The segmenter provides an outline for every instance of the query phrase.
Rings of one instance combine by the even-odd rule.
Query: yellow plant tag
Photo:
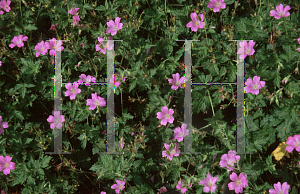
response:
[[[284,156],[288,156],[286,157],[290,158],[288,152],[287,150],[286,152],[286,144],[287,143],[283,142],[281,143],[280,143],[276,149],[272,152],[273,155],[277,161],[281,160],[283,157]]]

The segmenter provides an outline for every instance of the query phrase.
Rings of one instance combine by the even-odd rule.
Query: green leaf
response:
[[[26,30],[31,31],[39,29],[35,26],[36,25],[30,24],[25,27],[23,28]]]

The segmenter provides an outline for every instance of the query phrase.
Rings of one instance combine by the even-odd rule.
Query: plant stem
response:
[[[210,102],[212,108],[213,116],[215,116],[212,102],[210,95],[210,93],[208,89],[207,91],[209,96]]]

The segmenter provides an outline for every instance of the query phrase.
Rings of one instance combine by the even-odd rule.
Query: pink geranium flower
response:
[[[199,21],[198,17],[197,19],[197,14],[195,11],[193,14],[192,12],[190,16],[192,20],[192,21],[187,24],[186,27],[191,28],[192,31],[196,32],[198,29],[199,28],[204,28],[205,25],[204,18],[203,14],[201,14],[199,15],[201,19],[201,21]]]
[[[92,99],[87,99],[87,104],[85,105],[89,106],[90,104],[89,110],[94,110],[96,107],[97,106],[103,107],[106,106],[106,102],[105,99],[99,96],[97,96],[97,93],[93,93],[92,95]]]
[[[168,158],[171,162],[174,155],[175,156],[179,156],[180,150],[178,149],[179,145],[178,143],[175,143],[175,146],[173,150],[171,151],[170,152],[170,147],[169,147],[170,145],[166,143],[164,143],[164,146],[166,150],[162,152],[162,157],[167,157],[167,160]]]
[[[9,12],[9,11],[11,8],[9,6],[11,2],[10,0],[5,1],[7,0],[1,0],[0,4],[0,8],[1,8],[7,12]],[[4,12],[2,10],[1,16]]]
[[[174,133],[176,133],[174,136],[173,140],[177,139],[178,142],[180,142],[184,139],[182,138],[186,136],[189,134],[189,129],[186,129],[187,126],[188,125],[183,123],[181,127],[180,129],[180,127],[176,127],[174,130]]]
[[[226,154],[222,155],[221,160],[219,164],[221,167],[225,167],[229,169],[229,171],[232,171],[234,166],[234,163],[237,163],[240,158],[240,156],[235,154],[237,152],[229,150],[228,154]]]
[[[110,83],[114,83],[114,85],[117,89],[120,85],[122,83],[120,81],[116,81],[116,76],[118,76],[117,72],[115,75],[113,73],[111,80],[110,78]],[[122,81],[125,81],[127,77],[123,77]]]
[[[246,184],[248,187],[248,180],[246,180],[247,176],[246,174],[240,173],[239,177],[234,171],[230,176],[230,179],[234,182],[231,182],[228,184],[229,190],[235,190],[236,193],[241,193],[243,192],[243,188],[245,188]]]
[[[100,194],[105,194],[107,193],[103,191],[102,190]]]
[[[27,36],[19,35],[18,37],[16,36],[15,35],[12,41],[13,43],[8,46],[12,48],[16,46],[19,47],[19,48],[24,46],[24,45],[23,41],[27,41],[28,37]]]
[[[284,182],[281,187],[281,183],[279,182],[276,184],[274,184],[274,188],[276,189],[269,189],[269,193],[272,194],[288,194],[288,191],[290,187],[291,186],[286,183],[288,182]]]
[[[124,142],[123,137],[121,137],[121,141],[120,139],[118,146],[119,146],[119,148],[123,149],[124,147]]]
[[[247,93],[251,93],[257,95],[259,94],[259,89],[260,89],[265,86],[265,82],[264,81],[260,81],[260,77],[256,76],[253,77],[253,82],[249,77],[245,83],[246,87],[245,88],[245,92]]]
[[[253,55],[255,51],[253,48],[253,47],[255,44],[256,43],[252,41],[254,40],[250,40],[248,44],[247,45],[247,41],[240,42],[240,47],[237,53],[238,54],[240,54],[240,57],[239,57],[241,60],[246,58],[249,55]]]
[[[106,52],[106,50],[112,50],[114,45],[112,41],[111,42],[112,38],[113,37],[109,37],[108,36],[109,40],[104,42],[106,42],[104,45],[103,41],[103,37],[102,39],[103,36],[100,37],[98,37],[98,42],[101,44],[97,44],[96,47],[96,51],[99,51],[99,49],[101,53],[105,54]]]
[[[62,122],[63,122],[65,121],[64,116],[65,115],[60,115],[60,111],[54,111],[54,116],[50,115],[47,120],[47,121],[53,123],[50,126],[51,129],[55,129],[53,128],[57,127],[55,128],[60,129],[62,126]]]
[[[76,8],[71,8],[68,12],[70,13],[68,14],[74,15],[78,15],[77,11],[81,8],[78,8],[74,7]]]
[[[4,190],[1,190],[1,194],[6,194]]]
[[[120,24],[120,19],[118,16],[115,20],[115,22],[112,20],[111,19],[108,23],[107,21],[107,25],[110,27],[106,30],[106,34],[112,33],[111,34],[112,36],[116,35],[117,31],[121,29],[122,29],[123,24],[121,22]]]
[[[289,146],[286,147],[286,150],[290,153],[294,150],[292,149],[296,149],[296,151],[300,152],[300,135],[294,135],[292,138],[291,136],[287,139],[289,140],[285,143]]]
[[[224,0],[210,0],[210,2],[208,4],[208,8],[213,8],[213,12],[219,12],[221,7],[222,10],[223,9],[227,8],[226,7],[226,4],[222,2],[224,2]]]
[[[155,118],[162,119],[161,121],[161,125],[167,125],[167,122],[172,123],[173,123],[174,119],[171,115],[174,113],[173,109],[168,110],[167,106],[165,106],[161,108],[162,112],[157,112],[157,117]]]
[[[0,66],[2,66],[2,61],[0,61]]]
[[[82,16],[78,17],[80,16],[73,16],[73,28],[76,24],[77,26],[80,20],[81,17],[82,19]]]
[[[56,40],[57,39],[53,38],[48,42],[50,42],[49,45],[49,50],[50,48],[49,54],[53,56],[55,56],[55,51],[58,51],[60,52],[65,49],[64,48],[62,45],[63,44],[61,40],[56,41]]]
[[[183,88],[182,85],[183,84],[184,84],[186,80],[185,77],[181,77],[181,79],[179,73],[174,74],[172,75],[173,79],[172,78],[168,79],[170,85],[171,84],[172,84],[171,88],[172,90],[176,90],[179,88],[177,87]]]
[[[8,128],[8,122],[2,122],[2,116],[0,116],[0,136],[3,132],[4,134],[4,129],[2,128]]]
[[[81,48],[84,48],[84,43],[79,44],[83,47]]]
[[[270,16],[274,16],[276,19],[280,19],[282,17],[287,17],[291,14],[288,11],[291,9],[290,6],[287,5],[284,9],[282,4],[281,4],[277,6],[276,5],[276,10],[278,11],[272,10],[270,12]]]
[[[51,30],[55,31],[55,29],[58,24],[53,25],[55,24],[51,25],[50,31]]]
[[[179,180],[177,185],[176,188],[176,189],[181,190],[181,193],[185,193],[187,190],[187,188],[183,187],[183,182],[185,182],[183,179],[181,184],[181,180]],[[189,187],[191,188],[192,187],[192,183],[190,183]]]
[[[156,189],[161,193],[166,193],[168,191],[166,187],[164,186],[159,189]]]
[[[15,163],[13,162],[9,162],[13,159],[11,158],[13,157],[7,156],[5,158],[2,156],[0,156],[0,170],[1,172],[3,169],[3,173],[6,175],[10,174],[10,170],[16,169],[15,168]]]
[[[78,84],[76,83],[73,84],[69,83],[65,86],[67,89],[66,93],[65,91],[65,96],[70,96],[70,99],[73,100],[75,99],[76,95],[80,93],[81,91],[82,90],[78,88]]]
[[[300,38],[298,38],[298,42],[300,45]]]
[[[78,77],[82,79],[78,80],[78,83],[85,83],[83,82],[87,83],[84,85],[88,86],[91,86],[89,82],[94,82],[95,83],[96,82],[96,78],[90,75],[86,76],[85,74],[82,74]]]
[[[215,191],[217,187],[215,184],[218,180],[218,177],[212,177],[209,172],[207,175],[207,178],[202,180],[200,180],[199,184],[203,185],[205,186],[203,190],[204,192],[209,193],[211,191],[212,193],[215,192]]]
[[[38,58],[39,54],[45,55],[50,47],[49,43],[47,41],[46,43],[43,41],[42,41],[36,45],[34,50],[38,51],[36,53],[36,58],[37,56]]]
[[[124,178],[124,181],[122,181],[115,179],[115,180],[117,184],[114,184],[110,187],[113,189],[115,189],[115,192],[118,193],[125,188],[126,181]]]

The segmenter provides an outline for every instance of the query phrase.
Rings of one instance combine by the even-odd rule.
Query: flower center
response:
[[[233,160],[229,160],[228,165],[229,163],[232,167],[233,166],[235,161]]]
[[[96,104],[98,107],[100,102],[98,101],[97,101]]]
[[[237,186],[238,185],[241,185],[241,181],[237,180],[239,181],[236,181]]]
[[[165,117],[167,119],[171,118],[170,117],[169,114],[166,114]]]
[[[209,181],[208,186],[211,187],[212,185],[211,181],[210,183]]]
[[[17,43],[18,45],[21,44],[21,41],[18,41]]]
[[[119,189],[122,190],[123,185],[119,185]]]
[[[177,81],[176,80],[175,86],[180,86],[181,84]]]
[[[44,47],[43,48],[42,46],[41,51],[44,51]]]
[[[246,53],[248,54],[252,51],[250,49],[247,49]]]
[[[56,119],[56,123],[59,123],[61,121],[58,119]]]
[[[9,166],[6,162],[5,167],[5,168],[9,167]]]
[[[76,93],[76,89],[71,89],[71,90],[73,93],[74,95]]]
[[[118,30],[118,26],[115,26],[114,29],[115,31]]]
[[[295,144],[295,147],[298,147],[300,144],[300,142],[299,142]]]
[[[258,89],[258,85],[256,84],[254,84],[253,87],[253,89]]]
[[[220,7],[221,5],[221,3],[219,1],[217,4],[216,2],[216,7]]]
[[[196,20],[195,25],[198,26],[199,24],[198,20],[197,22]]]
[[[181,135],[181,137],[184,137],[184,132],[182,132]]]
[[[175,149],[174,149],[169,153],[173,155],[174,153],[175,155]]]

